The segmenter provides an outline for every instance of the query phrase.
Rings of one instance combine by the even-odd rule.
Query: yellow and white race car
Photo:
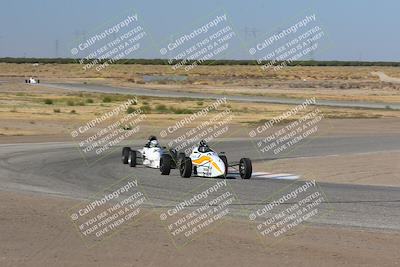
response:
[[[237,163],[228,164],[227,156],[223,153],[218,153],[214,151],[207,145],[205,141],[201,141],[199,146],[194,148],[191,153],[189,157],[186,156],[179,158],[179,164],[178,164],[181,177],[188,178],[193,175],[203,177],[226,177],[228,174],[228,167],[234,168],[238,166],[239,170],[240,177],[243,179],[247,179],[251,178],[252,172],[252,161],[248,158],[241,158],[239,162]]]

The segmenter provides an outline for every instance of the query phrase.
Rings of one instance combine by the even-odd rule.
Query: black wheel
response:
[[[40,80],[37,80],[38,85],[40,82]]]
[[[28,83],[28,80],[25,80],[25,83]]]
[[[181,177],[188,178],[191,176],[192,172],[192,162],[190,158],[191,157],[186,157],[180,162],[179,166],[180,172]]]
[[[252,164],[250,159],[248,158],[242,158],[240,159],[239,168],[239,172],[242,179],[248,179],[251,177],[252,173]]]
[[[123,164],[128,164],[128,159],[129,155],[130,147],[123,147],[122,152],[122,160]]]
[[[171,157],[171,169],[173,169],[177,168],[178,164],[177,157],[177,151],[174,149],[170,149],[168,150]]]
[[[219,155],[220,159],[224,162],[225,168],[224,177],[226,177],[228,173],[228,161],[226,156],[224,155]]]
[[[163,154],[161,157],[160,162],[160,171],[162,175],[168,175],[170,174],[172,159],[171,155],[167,154]]]
[[[135,150],[130,150],[129,153],[128,159],[128,163],[130,167],[135,167],[136,165],[136,158],[137,158],[136,154],[137,154]]]

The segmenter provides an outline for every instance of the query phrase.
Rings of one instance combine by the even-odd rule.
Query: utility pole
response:
[[[55,57],[58,58],[59,56],[59,40],[57,40],[59,39],[55,40]]]
[[[257,36],[257,33],[260,32],[255,29],[257,28],[252,27],[254,28],[250,28],[246,26],[245,27],[243,31],[245,35],[245,39],[246,39],[250,36],[254,38],[258,37]]]
[[[314,59],[314,50],[312,49],[310,52],[310,61],[313,61]],[[313,48],[314,42],[312,40],[311,45],[310,47]]]

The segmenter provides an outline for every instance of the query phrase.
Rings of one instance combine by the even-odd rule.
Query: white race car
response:
[[[237,166],[239,167],[239,173],[242,179],[247,179],[251,178],[252,172],[252,161],[248,158],[241,158],[239,163],[228,164],[227,158],[224,153],[218,153],[209,148],[205,141],[201,141],[199,146],[194,148],[191,153],[189,157],[184,156],[180,155],[177,159],[179,163],[178,165],[180,172],[181,177],[188,178],[194,175],[202,177],[226,177],[228,173],[228,166],[233,168]]]
[[[164,147],[160,146],[155,136],[151,136],[146,144],[142,149],[134,150],[129,147],[124,147],[122,150],[122,162],[125,164],[129,164],[130,167],[135,167],[140,164],[148,167],[153,168],[160,169],[162,175],[169,175],[171,169],[176,168],[177,164],[177,152],[172,149],[169,150]]]
[[[36,79],[32,77],[30,77],[30,78],[25,80],[25,83],[34,84],[39,84],[40,82],[40,80],[38,79]]]

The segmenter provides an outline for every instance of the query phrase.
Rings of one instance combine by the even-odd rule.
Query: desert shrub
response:
[[[111,97],[107,97],[109,96],[105,97],[104,97],[102,101],[105,103],[109,103],[113,101],[112,100]]]
[[[136,111],[136,109],[132,107],[128,107],[126,111],[127,114],[130,114]]]
[[[44,103],[48,105],[52,105],[53,104],[53,100],[49,99],[45,99],[44,102]]]
[[[168,110],[168,109],[164,104],[160,104],[158,105],[157,105],[155,109],[157,110],[155,111],[164,112]]]
[[[193,111],[188,109],[184,109],[178,108],[170,107],[170,109],[173,113],[178,114],[193,114]]]
[[[151,111],[151,107],[147,105],[145,105],[141,107],[141,110],[145,113],[150,113]]]

